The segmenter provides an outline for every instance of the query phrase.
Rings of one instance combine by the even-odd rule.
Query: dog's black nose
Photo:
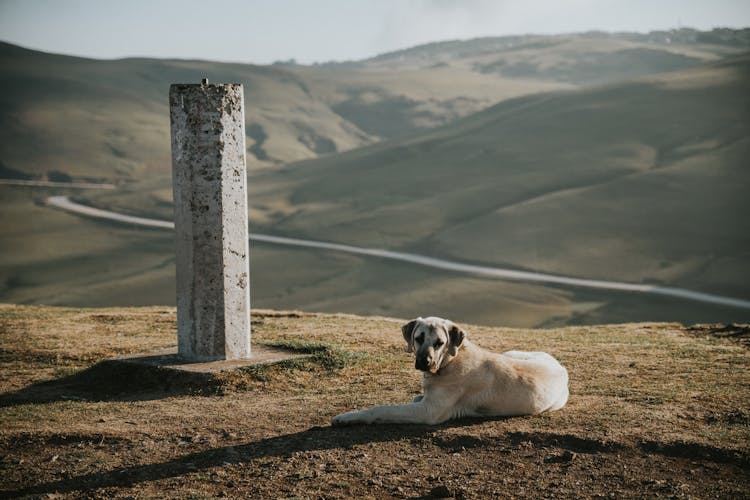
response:
[[[415,363],[415,367],[417,370],[426,371],[428,370],[428,362],[426,357],[424,358],[417,358]]]

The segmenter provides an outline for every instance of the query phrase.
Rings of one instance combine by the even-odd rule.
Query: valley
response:
[[[174,303],[172,243],[168,234],[54,213],[40,203],[56,193],[91,206],[141,217],[172,219],[166,89],[171,80],[243,81],[246,90],[251,232],[412,253],[475,265],[692,290],[747,299],[750,250],[747,196],[750,119],[747,87],[750,80],[750,60],[739,30],[729,42],[705,43],[706,34],[692,34],[688,41],[667,43],[655,37],[598,34],[490,39],[432,44],[362,61],[304,66],[285,64],[262,67],[193,61],[120,60],[96,61],[43,54],[5,45],[0,52],[4,74],[0,118],[6,133],[0,149],[3,172],[26,178],[49,179],[63,174],[73,181],[113,183],[117,189],[101,191],[0,186],[5,217],[0,233],[2,301],[75,305],[141,305]],[[252,248],[253,301],[256,306],[406,317],[426,311],[478,323],[529,326],[644,320],[675,320],[685,322],[738,321],[745,316],[742,309],[687,303],[675,298],[646,299],[622,293],[575,290],[551,284],[502,282],[310,249],[272,247],[257,241]],[[591,70],[598,78],[583,78]]]

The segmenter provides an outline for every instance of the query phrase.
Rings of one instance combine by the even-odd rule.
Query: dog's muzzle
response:
[[[428,371],[429,369],[429,365],[427,357],[426,356],[424,357],[420,357],[416,358],[415,367],[418,370],[424,371]]]

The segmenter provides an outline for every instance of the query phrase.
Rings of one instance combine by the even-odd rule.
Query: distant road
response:
[[[558,284],[578,287],[655,294],[746,309],[750,309],[750,301],[746,300],[692,291],[684,289],[643,284],[637,284],[600,280],[594,280],[476,265],[440,259],[415,254],[310,240],[299,239],[253,233],[249,236],[252,241],[264,242],[273,244],[320,249],[402,261],[424,266],[473,275],[508,280]],[[174,229],[174,222],[125,215],[110,211],[98,209],[73,202],[65,196],[52,196],[45,201],[49,205],[70,212],[90,217],[110,220],[147,227],[166,229]]]
[[[116,188],[115,184],[97,183],[67,182],[41,181],[31,180],[0,179],[0,185],[30,186],[31,187],[60,187],[78,189],[106,189],[110,190]]]
[[[106,210],[99,209],[77,203],[72,201],[66,196],[53,196],[46,199],[46,204],[66,211],[90,217],[111,220],[141,226],[166,229],[174,229],[174,222],[126,215]]]

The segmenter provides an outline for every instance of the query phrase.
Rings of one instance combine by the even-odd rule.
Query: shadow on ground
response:
[[[282,367],[290,370],[303,369],[312,370],[318,368],[329,371],[340,368],[357,359],[358,355],[320,344],[301,343],[285,347],[261,344],[255,347],[261,362],[204,370],[184,369],[190,364],[176,354],[162,354],[101,361],[90,367],[70,375],[52,380],[37,382],[17,391],[0,394],[0,408],[28,404],[39,404],[60,401],[145,401],[183,395],[199,396],[219,395],[229,390],[243,387],[254,380],[266,380],[265,371],[273,367]]]
[[[38,382],[17,391],[0,394],[0,407],[8,407],[26,404],[39,404],[60,401],[138,401],[151,400],[180,395],[218,394],[222,391],[223,386],[220,378],[201,373],[180,372],[167,368],[152,366],[135,365],[114,360],[105,360],[74,374],[53,380]]]
[[[357,445],[372,442],[392,441],[408,438],[422,437],[434,431],[435,427],[419,426],[381,426],[376,434],[360,426],[343,428],[315,427],[297,433],[268,438],[238,446],[226,446],[188,454],[167,462],[134,466],[125,469],[97,472],[11,491],[2,492],[2,496],[13,496],[35,495],[49,493],[67,493],[79,490],[87,490],[112,487],[129,487],[141,482],[158,480],[182,475],[217,466],[231,465],[266,457],[286,457],[298,452],[327,450],[337,448],[350,448]]]
[[[468,435],[446,435],[437,431],[449,428],[466,426],[477,422],[497,419],[463,419],[436,426],[406,425],[380,425],[374,433],[372,426],[330,427],[314,427],[300,432],[263,439],[242,445],[219,447],[188,454],[165,462],[132,466],[128,468],[96,472],[19,489],[1,491],[0,496],[11,497],[52,493],[68,493],[80,490],[119,487],[131,487],[144,481],[156,481],[192,473],[213,467],[240,464],[261,458],[276,457],[287,458],[296,453],[322,451],[336,449],[350,449],[358,445],[409,439],[426,439],[449,454],[475,448],[504,448],[530,447],[547,456],[546,462],[572,460],[577,453],[590,454],[612,453],[620,455],[651,453],[671,457],[707,460],[737,466],[744,469],[750,468],[750,456],[694,443],[657,443],[648,441],[638,442],[631,446],[614,442],[606,442],[564,434],[513,432],[498,436],[481,438]],[[562,454],[548,456],[551,449],[563,450]]]

